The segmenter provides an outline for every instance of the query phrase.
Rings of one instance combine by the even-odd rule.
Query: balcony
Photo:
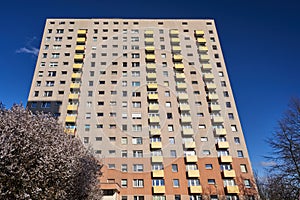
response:
[[[84,64],[73,64],[73,69],[82,69],[83,65]]]
[[[206,42],[206,39],[204,38],[198,38],[197,41],[199,44],[203,44],[203,46]]]
[[[196,155],[190,155],[186,156],[186,162],[190,163],[194,163],[198,161],[198,159]]]
[[[154,38],[145,38],[145,42],[148,43],[154,43]]]
[[[78,30],[77,33],[79,35],[85,35],[87,32],[87,30]]]
[[[211,64],[203,64],[202,67],[203,70],[211,70],[212,68]]]
[[[189,192],[192,194],[198,194],[202,193],[202,187],[200,186],[190,186],[189,188]]]
[[[189,128],[183,128],[182,133],[184,136],[190,136],[194,135],[193,129]]]
[[[215,90],[216,88],[216,84],[212,83],[207,83],[206,86],[207,89],[210,90]]]
[[[222,128],[218,129],[214,129],[215,134],[218,136],[225,136],[226,134],[226,129]]]
[[[219,116],[213,116],[212,118],[212,122],[215,123],[223,123],[224,121],[223,117]]]
[[[181,116],[181,122],[184,123],[190,123],[192,120],[191,116]]]
[[[152,123],[159,123],[160,122],[160,118],[157,116],[150,116],[149,118],[149,122]]]
[[[69,94],[68,98],[71,99],[78,99],[79,98],[79,94]]]
[[[171,43],[174,43],[172,44],[176,43],[175,44],[181,42],[180,41],[180,39],[178,38],[171,38]]]
[[[204,31],[200,30],[196,30],[195,33],[196,36],[198,37],[202,37],[204,35]]]
[[[210,108],[211,111],[220,111],[221,110],[221,106],[219,105],[211,105]]]
[[[154,64],[146,64],[146,69],[151,70],[152,70],[156,69],[156,65]]]
[[[200,53],[204,53],[208,51],[208,48],[205,46],[199,46],[199,48],[198,48]]]
[[[182,55],[178,55],[177,54],[173,55],[174,62],[175,61],[177,62],[182,61],[183,57]]]
[[[81,61],[83,61],[84,57],[84,54],[75,54],[74,56],[74,60]]]
[[[208,97],[209,100],[218,100],[218,95],[216,94],[209,94]]]
[[[76,111],[78,109],[78,105],[68,105],[67,108],[68,111]]]
[[[81,73],[72,73],[71,78],[76,79],[80,79],[81,77]]]
[[[151,145],[150,145],[152,149],[161,149],[162,147],[162,142],[151,142]]]
[[[80,83],[71,83],[70,88],[75,89],[79,89],[80,87]]]
[[[158,88],[158,84],[156,83],[148,83],[147,85],[148,89],[152,90],[156,90]]]
[[[196,146],[195,142],[193,141],[189,142],[185,142],[184,144],[184,148],[188,149],[191,148],[195,148]]]
[[[161,130],[159,129],[151,129],[150,131],[150,135],[153,136],[160,136],[161,134]]]
[[[152,156],[151,158],[151,162],[156,163],[162,163],[163,161],[163,156]]]
[[[179,89],[186,89],[187,88],[187,84],[185,83],[178,83],[176,85],[178,90]]]
[[[187,173],[188,177],[191,178],[195,178],[200,177],[200,175],[199,170],[188,170]]]
[[[153,193],[156,194],[161,194],[165,193],[165,186],[152,186],[153,188]]]
[[[187,104],[180,104],[179,107],[181,111],[190,111],[190,106]]]
[[[223,170],[222,175],[223,173],[223,177],[228,178],[235,178],[236,176],[235,170]]]
[[[179,46],[172,46],[172,51],[175,52],[180,52],[181,51],[181,47]]]
[[[155,59],[155,55],[153,54],[147,54],[146,57],[146,61],[154,61]]]
[[[179,30],[170,30],[170,35],[178,35],[179,34]]]
[[[158,100],[158,94],[148,94],[148,99],[151,100]]]
[[[181,100],[188,100],[188,94],[186,93],[179,93],[178,95],[178,99]]]
[[[156,73],[147,73],[147,79],[156,79]]]
[[[83,52],[85,50],[85,46],[81,45],[79,45],[75,47],[75,51],[78,52]]]
[[[78,37],[76,41],[78,44],[84,44],[86,40],[86,38],[84,37]]]
[[[185,74],[183,73],[176,73],[175,77],[177,78],[175,79],[185,79]]]
[[[207,73],[203,75],[203,79],[206,80],[214,79],[214,75],[211,73]]]
[[[223,163],[231,163],[232,161],[232,157],[230,156],[220,156],[220,161]]]
[[[176,70],[183,70],[184,69],[184,65],[180,63],[181,64],[175,64],[174,66]]]
[[[164,177],[164,170],[153,170],[152,172],[152,176],[153,178]]]
[[[239,193],[239,189],[238,186],[226,186],[225,188],[227,193],[230,194],[238,194]]]
[[[159,104],[149,104],[148,109],[149,107],[149,111],[158,111],[159,109]]]
[[[145,33],[145,35],[152,36],[154,33],[154,31],[152,30],[146,30]]]
[[[74,115],[76,116],[66,116],[65,122],[74,123],[76,122],[76,117],[78,116]]]
[[[146,52],[154,52],[155,51],[155,47],[153,46],[146,46],[145,48]]]
[[[224,149],[225,147],[225,149],[229,148],[229,143],[227,142],[223,142],[220,141],[217,143],[217,147],[220,149]]]
[[[207,55],[200,55],[200,60],[203,61],[209,61],[210,57]]]

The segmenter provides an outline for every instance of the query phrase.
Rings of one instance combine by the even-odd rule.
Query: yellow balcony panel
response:
[[[146,30],[145,33],[145,35],[153,35],[154,33],[154,31],[152,30]]]
[[[65,133],[70,135],[74,135],[76,131],[76,129],[74,128],[68,128],[64,130]]]
[[[181,47],[179,46],[172,46],[172,50],[176,52],[181,51]]]
[[[71,77],[75,79],[81,78],[81,73],[72,73]]]
[[[231,163],[232,161],[232,157],[230,156],[220,156],[220,161],[223,163]]]
[[[209,100],[218,100],[218,95],[216,94],[209,94],[208,97]]]
[[[173,55],[174,62],[175,61],[182,61],[183,57],[182,55],[178,55],[177,54]]]
[[[73,69],[82,69],[83,65],[84,64],[73,64]]]
[[[147,54],[146,56],[146,60],[149,61],[154,61],[155,59],[155,55],[153,54]]]
[[[78,105],[68,105],[67,108],[67,110],[72,111],[74,111],[78,109]]]
[[[76,51],[80,51],[81,52],[85,50],[85,46],[81,45],[77,45],[75,48]]]
[[[75,54],[74,57],[75,60],[83,60],[84,58],[84,54]]]
[[[197,162],[198,160],[197,156],[195,155],[190,155],[186,156],[186,162],[191,163]]]
[[[149,107],[149,111],[158,111],[159,109],[159,104],[149,104],[148,109]]]
[[[151,148],[154,149],[161,149],[162,147],[162,142],[151,142]]]
[[[171,43],[179,43],[180,41],[180,39],[178,38],[171,38]]]
[[[204,35],[204,31],[202,30],[197,30],[196,29],[195,34],[197,37],[202,37]]]
[[[170,34],[173,35],[178,35],[179,34],[179,30],[173,30],[175,29],[171,30],[170,29]]]
[[[200,60],[203,61],[209,61],[210,57],[207,55],[200,55]]]
[[[80,83],[71,83],[70,88],[75,89],[79,89],[80,87]]]
[[[65,122],[75,123],[76,121],[76,116],[66,116]]]
[[[211,73],[207,73],[203,75],[203,77],[205,80],[214,79],[214,75]]]
[[[156,73],[147,73],[147,78],[150,79],[156,79]]]
[[[188,170],[187,173],[188,177],[191,178],[195,178],[200,177],[200,175],[199,170]]]
[[[186,93],[179,93],[178,95],[178,99],[181,100],[187,100],[188,98],[188,94]]]
[[[191,148],[195,148],[196,146],[195,142],[193,141],[189,142],[185,142],[184,144],[184,148],[188,149]]]
[[[203,70],[211,70],[212,68],[211,64],[203,64],[202,67]]]
[[[163,156],[152,156],[151,158],[151,162],[156,163],[162,163],[163,161]]]
[[[158,100],[158,94],[148,94],[148,99],[153,100]]]
[[[152,123],[159,123],[160,122],[160,118],[157,116],[150,116],[149,118],[149,122]]]
[[[83,35],[87,33],[87,30],[79,30],[78,29],[77,34]]]
[[[85,43],[86,39],[85,37],[78,37],[76,41],[78,43]]]
[[[153,193],[156,194],[161,194],[165,193],[165,186],[153,186]]]
[[[226,129],[222,128],[218,129],[214,129],[215,134],[218,136],[225,136],[226,134]]]
[[[152,172],[152,176],[153,178],[160,177],[164,177],[164,170],[153,170]]]
[[[223,177],[228,178],[235,178],[236,176],[235,170],[223,170],[222,174],[223,172]]]
[[[200,53],[204,53],[208,51],[208,48],[205,46],[199,46],[199,48],[198,48],[200,52]]]
[[[214,123],[223,123],[224,121],[223,117],[219,116],[213,116],[212,121]]]
[[[239,193],[239,189],[238,186],[226,186],[226,192],[229,194],[238,194]]]
[[[183,73],[176,73],[176,79],[184,79],[185,78],[185,74]]]
[[[151,70],[156,69],[156,65],[154,64],[146,64],[146,68]]]
[[[190,110],[190,106],[187,104],[180,104],[179,107],[181,111],[189,111]]]
[[[155,51],[155,47],[153,46],[146,46],[145,48],[146,52],[154,52]]]
[[[182,116],[181,118],[181,122],[186,123],[193,121],[191,120],[193,119],[189,116]]]
[[[210,108],[211,111],[220,111],[221,110],[221,106],[219,105],[211,105]]]
[[[183,135],[186,136],[190,136],[194,135],[193,129],[187,128],[183,128]]]
[[[189,189],[190,193],[193,194],[198,194],[202,193],[202,186],[190,186]]]
[[[150,131],[150,135],[153,136],[160,136],[161,134],[161,130],[159,129],[151,129]]]
[[[225,148],[229,148],[229,143],[227,142],[223,142],[219,141],[217,144],[217,146],[219,149],[222,148],[220,149]]]
[[[79,94],[69,94],[68,98],[71,99],[78,99],[79,98]]]
[[[155,90],[158,88],[158,84],[156,83],[148,83],[147,85],[148,89]]]
[[[206,86],[207,89],[210,90],[215,90],[217,86],[215,85],[217,84],[211,83],[207,83]]]
[[[154,43],[154,38],[145,38],[145,42],[148,43]]]
[[[180,63],[181,64],[176,64],[174,65],[175,69],[182,70],[184,69],[184,65]]]
[[[200,44],[205,44],[206,43],[206,39],[204,38],[197,38],[197,42]]]
[[[186,89],[187,88],[187,84],[185,83],[177,83],[176,85],[178,89]]]

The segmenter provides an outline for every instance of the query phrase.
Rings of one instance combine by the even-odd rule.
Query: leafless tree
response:
[[[0,199],[72,199],[76,200],[89,199],[101,199],[101,194],[97,178],[100,173],[100,167],[99,163],[93,156],[82,144],[78,139],[70,137],[63,132],[63,128],[54,118],[49,115],[40,113],[33,114],[29,111],[18,105],[14,105],[11,109],[0,109]]]

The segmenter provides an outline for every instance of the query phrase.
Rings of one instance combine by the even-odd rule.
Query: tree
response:
[[[40,113],[33,114],[19,105],[15,105],[9,110],[4,109],[0,110],[0,199],[84,199],[101,199],[101,194],[97,178],[100,170],[100,166],[98,162],[93,156],[82,144],[78,139],[70,137],[63,132],[63,128],[54,118],[49,115]]]
[[[267,140],[268,143],[272,149],[272,155],[267,157],[269,159],[275,163],[270,168],[271,175],[270,176],[267,183],[272,187],[277,184],[282,186],[281,191],[285,190],[289,196],[282,199],[298,199],[300,191],[300,98],[295,98],[291,100],[288,109],[283,115],[283,116],[278,122],[278,126],[272,136],[272,137]],[[275,192],[279,193],[280,189]],[[273,199],[278,199],[274,197]],[[280,200],[282,196],[279,198]]]

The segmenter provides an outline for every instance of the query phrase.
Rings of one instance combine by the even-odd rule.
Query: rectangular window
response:
[[[128,171],[127,168],[127,164],[122,164],[121,167],[121,171],[123,172],[127,172]]]
[[[133,137],[132,140],[132,144],[143,144],[143,142],[142,137]]]
[[[179,179],[173,179],[173,187],[179,187]]]
[[[144,180],[142,179],[134,179],[133,182],[133,187],[144,187]]]
[[[241,164],[240,167],[242,173],[247,173],[247,168],[245,164]]]
[[[133,164],[133,171],[136,172],[143,172],[143,164]]]
[[[133,81],[132,84],[133,88],[134,87],[140,86],[140,82],[138,81]]]
[[[243,158],[244,157],[243,152],[244,151],[238,150],[237,153],[239,158]]]
[[[205,164],[205,169],[213,169],[213,165],[211,164]]]
[[[143,156],[143,151],[141,150],[133,150],[133,157],[136,158],[142,158]]]
[[[178,168],[177,164],[172,164],[172,172],[178,172]]]

